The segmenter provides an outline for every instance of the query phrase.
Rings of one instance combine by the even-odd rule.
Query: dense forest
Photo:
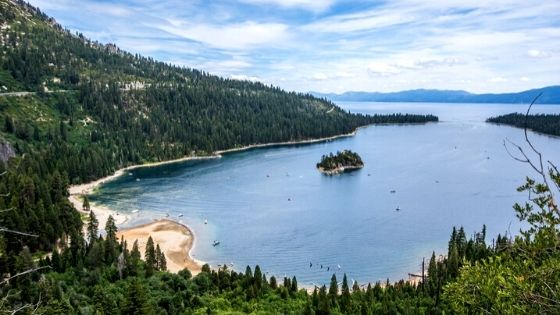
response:
[[[289,93],[265,84],[220,78],[200,71],[178,67],[121,51],[115,45],[98,43],[64,29],[45,14],[21,1],[0,0],[0,235],[0,313],[93,314],[288,313],[292,314],[465,313],[560,313],[560,258],[558,209],[547,182],[540,183],[530,180],[521,189],[529,192],[534,205],[515,206],[520,219],[527,220],[532,228],[515,239],[500,236],[491,244],[486,244],[484,230],[468,240],[463,229],[452,232],[447,256],[433,256],[427,268],[428,276],[419,286],[404,282],[372,284],[364,287],[348,281],[343,275],[334,275],[331,284],[308,293],[299,286],[295,277],[282,279],[266,278],[258,266],[243,273],[225,269],[211,270],[207,267],[194,278],[187,269],[174,275],[165,271],[165,260],[155,243],[149,246],[142,261],[137,246],[116,239],[117,228],[112,219],[105,223],[106,236],[99,237],[96,216],[81,214],[68,202],[68,185],[92,180],[107,175],[124,166],[185,156],[207,154],[217,150],[259,143],[318,138],[350,132],[361,126],[373,123],[414,123],[438,120],[435,116],[411,115],[372,116],[349,114],[332,103],[305,94]],[[560,176],[554,168],[549,177],[550,183],[560,184]],[[87,233],[83,234],[82,223],[87,222]]]
[[[349,150],[338,151],[335,155],[332,152],[327,155],[323,155],[319,163],[316,164],[316,167],[320,170],[324,172],[334,171],[338,169],[344,170],[345,169],[356,169],[365,166],[360,156],[356,153]]]
[[[537,132],[556,136],[560,136],[560,114],[542,114],[528,115],[517,113],[512,113],[510,114],[488,118],[486,122],[509,125],[520,128],[527,128]]]

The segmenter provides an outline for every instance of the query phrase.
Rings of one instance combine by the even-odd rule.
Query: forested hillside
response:
[[[537,132],[551,135],[560,136],[560,115],[556,114],[542,114],[528,115],[517,113],[513,113],[489,118],[488,117],[487,122],[509,125],[520,128],[527,128]]]
[[[259,143],[309,139],[347,133],[365,124],[437,121],[437,117],[416,115],[366,116],[347,113],[332,103],[306,95],[286,92],[263,84],[225,79],[195,70],[178,67],[121,51],[115,45],[103,45],[67,31],[38,10],[20,1],[0,0],[0,143],[0,306],[1,313],[88,314],[229,314],[252,313],[327,314],[466,313],[558,313],[560,309],[558,209],[547,185],[529,181],[523,189],[530,190],[537,209],[517,207],[520,218],[528,220],[534,229],[516,240],[500,236],[492,245],[486,244],[484,231],[468,240],[462,228],[452,234],[446,259],[433,256],[427,267],[429,274],[423,285],[416,286],[403,282],[360,286],[341,275],[334,276],[330,288],[322,287],[309,294],[298,286],[296,277],[269,280],[257,266],[242,273],[224,269],[211,271],[206,265],[201,274],[193,278],[187,270],[174,274],[165,272],[165,263],[152,245],[146,252],[146,261],[142,261],[137,246],[116,240],[117,228],[110,219],[105,226],[106,236],[98,237],[96,217],[82,217],[68,201],[68,185],[96,179],[127,165],[172,158]],[[550,183],[560,184],[559,172],[552,170]],[[82,233],[82,221],[88,222],[88,236]]]
[[[8,154],[3,154],[3,161],[17,154],[4,165],[9,170],[0,180],[0,191],[7,195],[0,200],[0,206],[16,210],[0,213],[3,226],[9,229],[29,232],[42,236],[23,241],[17,235],[5,234],[7,253],[17,254],[24,244],[34,251],[51,249],[57,238],[79,232],[81,223],[79,216],[66,200],[68,184],[85,182],[107,175],[124,166],[192,155],[206,155],[214,151],[259,143],[293,141],[331,136],[351,132],[357,127],[375,122],[401,122],[437,120],[434,116],[368,116],[347,113],[335,105],[308,95],[286,92],[278,88],[257,83],[225,79],[195,70],[178,67],[121,51],[114,45],[103,45],[67,31],[37,9],[21,2],[0,0],[0,38],[1,42],[0,75],[0,141]],[[1,266],[13,272],[13,264]]]

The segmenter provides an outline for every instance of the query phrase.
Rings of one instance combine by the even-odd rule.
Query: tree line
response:
[[[527,128],[533,130],[533,131],[556,136],[560,136],[560,114],[538,114],[528,115],[517,113],[511,113],[509,114],[488,118],[487,122],[508,125],[520,128]]]

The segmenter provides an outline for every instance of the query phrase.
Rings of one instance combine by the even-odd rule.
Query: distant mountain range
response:
[[[524,91],[516,93],[490,94],[475,94],[460,90],[435,90],[421,89],[387,93],[373,92],[360,92],[354,91],[346,92],[341,94],[310,92],[314,96],[328,99],[332,101],[357,101],[380,102],[421,102],[444,103],[530,103],[539,93],[543,93],[536,103],[543,104],[560,104],[560,86],[550,86],[542,88]]]

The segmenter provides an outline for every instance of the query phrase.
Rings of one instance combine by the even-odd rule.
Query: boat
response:
[[[140,178],[136,178],[136,181],[140,181]]]
[[[131,213],[135,213],[139,212],[139,209],[135,209],[131,211]]]
[[[391,190],[390,193],[396,193],[396,190]]]
[[[169,213],[166,213],[166,217],[169,217]]]
[[[221,243],[219,241],[215,240],[214,241],[212,245],[215,246],[219,245]]]
[[[129,176],[132,176],[134,174],[130,172],[129,171]]]
[[[394,210],[399,211],[401,210],[399,206],[398,205],[396,209]]]
[[[206,218],[204,221],[204,224],[207,224],[208,222]]]
[[[183,217],[183,214],[179,214],[178,217]]]

